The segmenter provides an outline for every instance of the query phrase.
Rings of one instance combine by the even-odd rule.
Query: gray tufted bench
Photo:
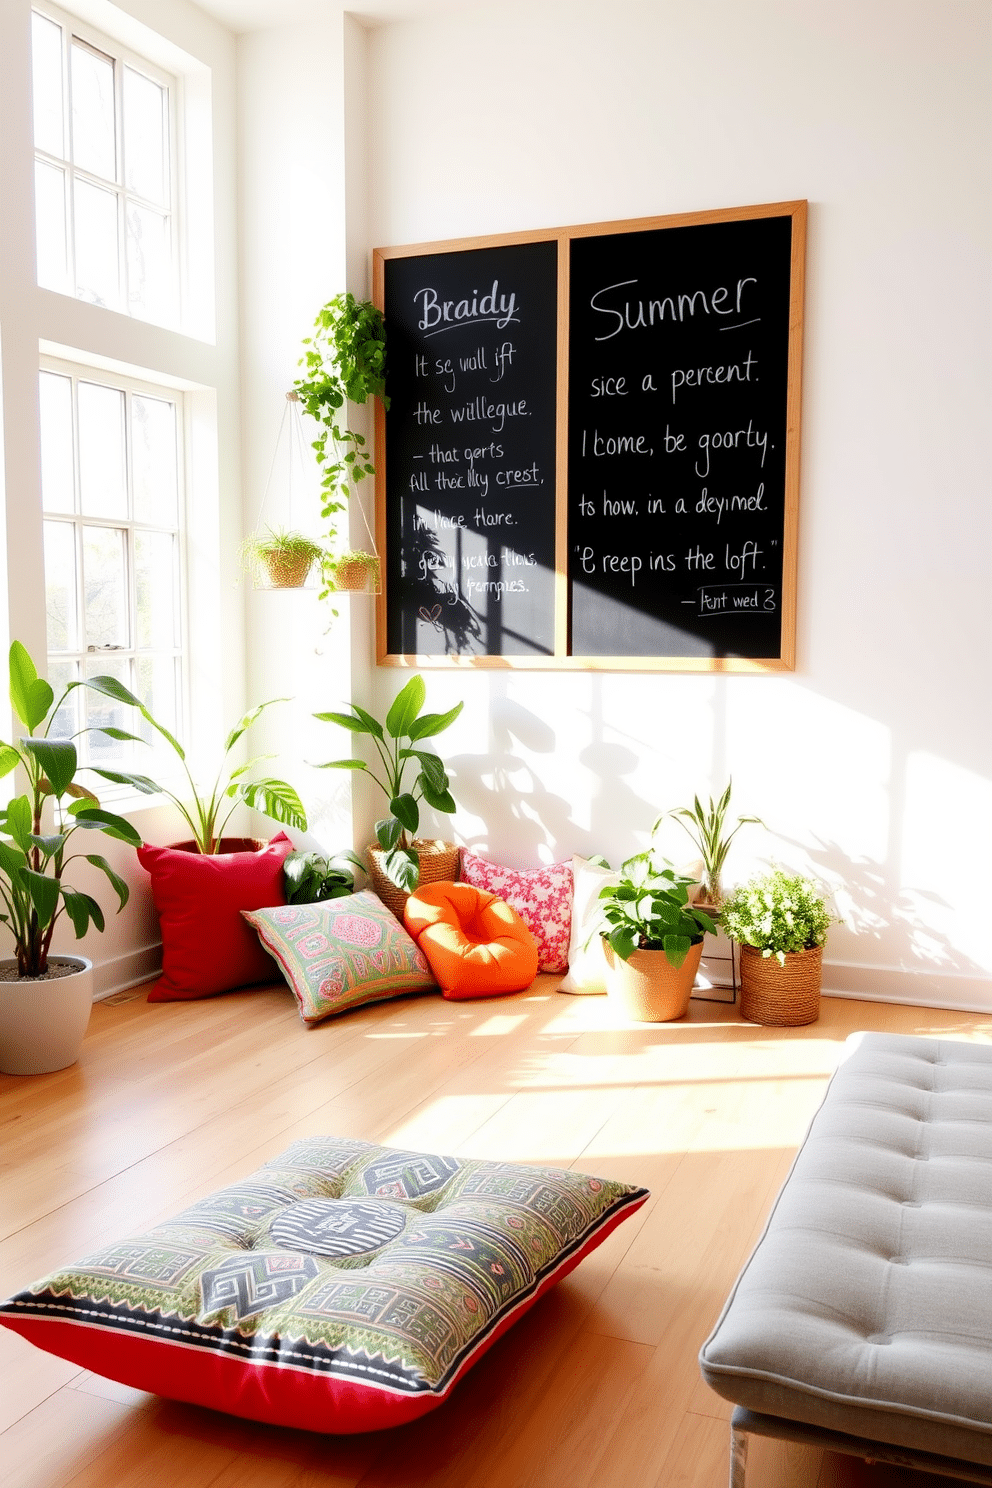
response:
[[[992,1485],[992,1046],[882,1034],[853,1035],[756,1247],[699,1356],[703,1377],[717,1393],[736,1404],[731,1427],[731,1488],[743,1488],[748,1437],[758,1433]]]

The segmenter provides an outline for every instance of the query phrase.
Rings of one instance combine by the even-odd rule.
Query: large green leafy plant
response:
[[[200,854],[219,853],[224,828],[239,803],[256,810],[278,823],[307,830],[306,812],[295,790],[285,782],[274,778],[247,780],[245,775],[269,756],[259,756],[229,768],[228,756],[241,738],[267,708],[286,699],[271,699],[253,708],[231,729],[225,741],[220,766],[210,787],[198,788],[182,745],[167,728],[156,720],[140,699],[114,677],[100,676],[89,680],[86,685],[112,699],[135,708],[176,754],[188,783],[187,801],[145,774],[94,766],[95,773],[112,782],[128,785],[145,794],[162,794],[173,801],[189,828]],[[148,743],[141,736],[114,726],[103,726],[101,731],[115,740]]]
[[[96,831],[138,847],[141,837],[127,820],[103,809],[95,795],[75,780],[78,765],[77,750],[72,739],[50,737],[51,726],[65,695],[56,703],[51,685],[40,677],[25,647],[15,640],[9,652],[10,698],[17,717],[28,733],[15,744],[0,743],[0,775],[6,775],[21,765],[27,778],[28,791],[12,799],[0,812],[0,898],[5,909],[0,918],[13,932],[19,976],[34,977],[45,975],[54,930],[63,913],[71,920],[78,940],[91,925],[102,932],[105,922],[101,906],[91,895],[71,887],[64,877],[73,862],[83,859],[104,874],[118,897],[118,910],[128,902],[128,886],[101,854],[72,851],[73,839],[79,831]]]
[[[689,891],[696,881],[681,874],[658,858],[654,850],[650,849],[628,859],[622,864],[618,884],[605,886],[600,892],[601,933],[619,957],[626,961],[637,949],[663,950],[672,967],[681,967],[691,946],[702,941],[704,933],[714,933],[716,926],[710,915],[689,901]]]
[[[385,325],[383,315],[370,301],[358,301],[351,292],[334,297],[318,311],[312,336],[304,339],[305,353],[299,364],[306,370],[293,383],[303,409],[323,427],[313,445],[321,471],[322,517],[329,522],[328,543],[333,543],[336,533],[335,515],[345,509],[353,485],[375,472],[365,448],[366,439],[347,425],[347,402],[362,405],[376,395],[388,410],[389,400],[385,392]],[[324,595],[334,590],[332,562],[325,554],[323,565]]]
[[[366,771],[383,791],[389,803],[390,815],[376,822],[376,841],[385,854],[382,867],[390,881],[409,893],[419,882],[419,858],[412,844],[420,827],[420,799],[438,811],[450,814],[456,810],[447,773],[437,755],[418,747],[423,740],[438,735],[455,720],[464,707],[462,701],[446,713],[422,713],[427,693],[423,679],[418,673],[402,688],[392,702],[383,724],[357,704],[350,704],[351,713],[329,712],[314,714],[318,720],[332,722],[352,732],[371,737],[379,760],[375,769],[362,759],[348,758],[328,762],[320,767]],[[413,769],[412,782],[407,778]]]
[[[723,927],[732,938],[760,950],[764,959],[773,956],[784,966],[785,955],[823,945],[834,917],[827,906],[827,897],[820,884],[807,877],[775,869],[768,874],[757,876],[733,892],[725,902],[721,918]]]

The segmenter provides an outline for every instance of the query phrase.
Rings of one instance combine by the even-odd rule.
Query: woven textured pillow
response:
[[[422,885],[406,900],[403,921],[427,959],[446,999],[458,1000],[506,994],[522,990],[531,984],[537,972],[538,955],[534,937],[519,914],[495,895],[465,883],[440,882]]]
[[[163,973],[149,993],[148,1001],[191,1000],[274,980],[272,962],[241,917],[241,910],[285,904],[282,861],[292,850],[291,840],[282,832],[262,849],[209,855],[146,844],[138,849],[139,861],[150,875],[153,897],[160,924],[163,947]]]
[[[47,1351],[139,1389],[279,1425],[341,1434],[403,1424],[437,1407],[492,1343],[648,1197],[646,1190],[573,1172],[394,1150],[351,1139],[312,1137],[296,1143],[249,1177],[205,1199],[149,1232],[103,1248],[0,1303],[0,1322]]]
[[[262,944],[275,959],[297,999],[302,1020],[309,1025],[367,1003],[406,994],[437,991],[428,961],[399,921],[370,890],[315,904],[284,906],[244,913],[244,919],[255,929]]]
[[[521,870],[506,868],[462,849],[461,880],[496,895],[507,902],[521,915],[537,942],[540,971],[557,973],[567,971],[573,888],[571,863],[559,863],[532,870]]]

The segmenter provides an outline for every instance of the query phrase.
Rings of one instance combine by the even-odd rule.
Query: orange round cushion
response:
[[[522,990],[533,982],[538,966],[538,949],[532,934],[518,912],[494,894],[466,884],[441,881],[423,885],[406,900],[404,923],[424,954],[446,998],[456,1000],[495,995]]]

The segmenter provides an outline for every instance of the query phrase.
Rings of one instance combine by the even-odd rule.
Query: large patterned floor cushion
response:
[[[404,924],[428,961],[446,999],[457,1000],[499,995],[523,990],[533,982],[538,970],[538,946],[519,913],[497,896],[464,883],[441,882],[422,885],[410,895],[404,908]]]
[[[569,1171],[416,1153],[343,1138],[313,1137],[298,1142],[249,1177],[203,1200],[145,1234],[126,1239],[61,1269],[0,1304],[0,1322],[49,1352],[138,1389],[274,1424],[332,1433],[360,1432],[406,1423],[438,1406],[491,1344],[648,1197],[646,1190]]]

